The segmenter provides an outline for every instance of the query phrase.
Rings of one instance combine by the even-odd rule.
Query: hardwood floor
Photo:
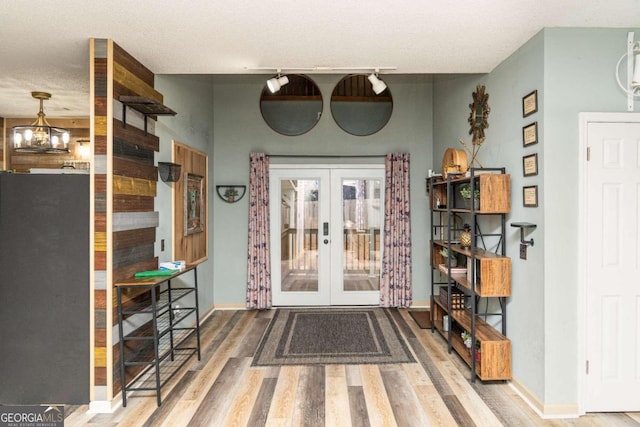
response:
[[[120,407],[112,414],[87,414],[88,406],[65,407],[65,426],[283,426],[521,426],[640,426],[640,413],[590,414],[579,419],[557,420],[541,420],[506,383],[469,383],[468,369],[456,355],[447,353],[444,340],[429,330],[421,330],[405,310],[393,311],[393,315],[418,361],[411,364],[251,367],[252,356],[274,311],[216,311],[203,323],[201,328],[202,360],[193,359],[162,391],[162,405],[157,408],[155,395],[141,392],[129,393],[127,408]]]

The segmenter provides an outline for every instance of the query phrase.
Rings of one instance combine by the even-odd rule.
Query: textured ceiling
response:
[[[489,72],[544,27],[637,27],[640,23],[640,0],[474,0],[454,2],[450,0],[349,1],[345,0],[232,0],[115,0],[103,1],[67,0],[55,1],[3,0],[0,4],[0,116],[35,116],[38,103],[29,96],[32,90],[50,91],[54,97],[44,105],[48,116],[88,115],[89,38],[111,38],[157,74],[236,74],[257,73],[261,67],[295,68],[306,67],[396,67],[395,74],[480,73]]]

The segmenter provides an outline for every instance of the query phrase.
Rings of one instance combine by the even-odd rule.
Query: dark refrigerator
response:
[[[42,404],[79,404],[89,402],[90,336],[90,307],[89,244],[90,198],[88,174],[0,174],[0,404],[11,405]]]

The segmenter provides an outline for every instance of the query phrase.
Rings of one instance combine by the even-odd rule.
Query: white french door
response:
[[[377,305],[379,301],[380,268],[382,256],[382,238],[384,169],[382,165],[373,165],[369,167],[336,166],[292,167],[288,165],[284,167],[272,166],[270,173],[270,196],[273,306]]]
[[[640,217],[640,121],[637,114],[634,122],[607,123],[594,121],[583,125],[591,159],[584,164],[585,182],[585,270],[584,275],[586,308],[584,312],[586,320],[585,347],[587,365],[585,372],[583,408],[585,412],[600,411],[639,411],[640,405],[640,282],[638,278],[640,271],[640,230],[638,225]]]

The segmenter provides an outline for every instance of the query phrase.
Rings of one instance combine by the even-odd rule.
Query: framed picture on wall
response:
[[[204,177],[186,172],[184,178],[185,178],[184,211],[184,236],[203,232],[205,222],[204,211]]]
[[[522,100],[523,117],[526,117],[538,111],[537,90],[535,90],[530,93],[524,96]]]
[[[527,125],[522,128],[522,138],[524,147],[538,143],[538,130],[537,121]]]
[[[537,152],[533,154],[529,155],[523,157],[523,174],[525,177],[538,175],[538,159]]]
[[[523,187],[523,207],[538,207],[538,188],[537,184],[532,186],[527,186]]]

